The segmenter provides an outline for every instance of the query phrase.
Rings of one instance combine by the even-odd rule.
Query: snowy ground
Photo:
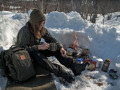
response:
[[[111,59],[111,63],[109,69],[113,68],[114,69],[118,71],[118,76],[120,76],[120,24],[120,19],[119,17],[116,21],[117,15],[120,15],[120,12],[113,13],[112,20],[107,21],[106,18],[107,14],[105,17],[105,22],[104,26],[102,23],[104,18],[100,15],[98,16],[96,24],[93,24],[86,20],[83,20],[80,15],[76,12],[64,13],[55,11],[45,15],[47,19],[45,26],[54,37],[62,43],[66,47],[68,47],[75,41],[74,32],[77,32],[78,40],[80,47],[88,48],[90,51],[95,61],[99,58],[103,59],[103,60],[107,59]],[[107,73],[100,71],[100,69],[95,70],[97,71],[85,71],[79,76],[77,76],[75,82],[67,87],[61,84],[55,78],[55,82],[58,90],[112,90],[112,89],[116,90],[120,90],[120,78],[119,78],[115,80],[111,79]],[[2,51],[2,49],[7,49],[12,45],[14,44],[16,40],[16,36],[19,30],[29,19],[29,15],[30,11],[27,13],[14,13],[6,11],[2,11],[4,12],[0,12],[0,51]],[[1,70],[0,71],[0,87],[3,88],[7,79],[2,77]],[[97,84],[102,83],[101,87]]]

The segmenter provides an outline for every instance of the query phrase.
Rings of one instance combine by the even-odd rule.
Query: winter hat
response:
[[[46,20],[45,16],[41,11],[37,9],[33,9],[33,10],[30,15],[30,21],[31,23],[35,23],[41,21],[45,21]]]

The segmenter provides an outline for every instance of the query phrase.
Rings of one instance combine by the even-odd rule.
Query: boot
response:
[[[65,78],[63,77],[57,77],[59,78],[59,82],[65,85],[66,86],[67,86],[74,81],[75,81],[75,79],[74,75],[72,76],[71,74],[69,78],[68,74],[66,79],[66,76]]]
[[[62,81],[64,83],[73,83],[71,82],[75,81],[75,79],[74,75],[73,75],[68,72],[64,73],[63,72],[60,76],[61,80],[59,81]]]
[[[71,68],[75,76],[80,75],[82,71],[83,71],[90,65],[87,61],[87,63],[81,64],[77,63],[73,64],[72,68]]]
[[[65,71],[60,65],[58,68],[59,69],[55,71],[53,70],[55,75],[59,77],[60,78],[62,79],[60,80],[70,83],[72,83],[75,79],[74,75],[69,72]]]

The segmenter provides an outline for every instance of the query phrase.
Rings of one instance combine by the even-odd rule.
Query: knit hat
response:
[[[30,15],[30,21],[31,23],[35,23],[41,21],[45,21],[46,20],[45,16],[41,11],[37,9],[33,9],[33,10]]]

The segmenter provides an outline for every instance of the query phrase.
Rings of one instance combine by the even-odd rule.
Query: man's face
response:
[[[42,30],[43,26],[44,28],[45,21],[41,21],[43,22],[37,22],[36,24],[38,31]]]
[[[40,23],[38,22],[37,26],[40,32],[41,29],[42,31],[43,26],[44,28],[45,21],[43,21]]]

